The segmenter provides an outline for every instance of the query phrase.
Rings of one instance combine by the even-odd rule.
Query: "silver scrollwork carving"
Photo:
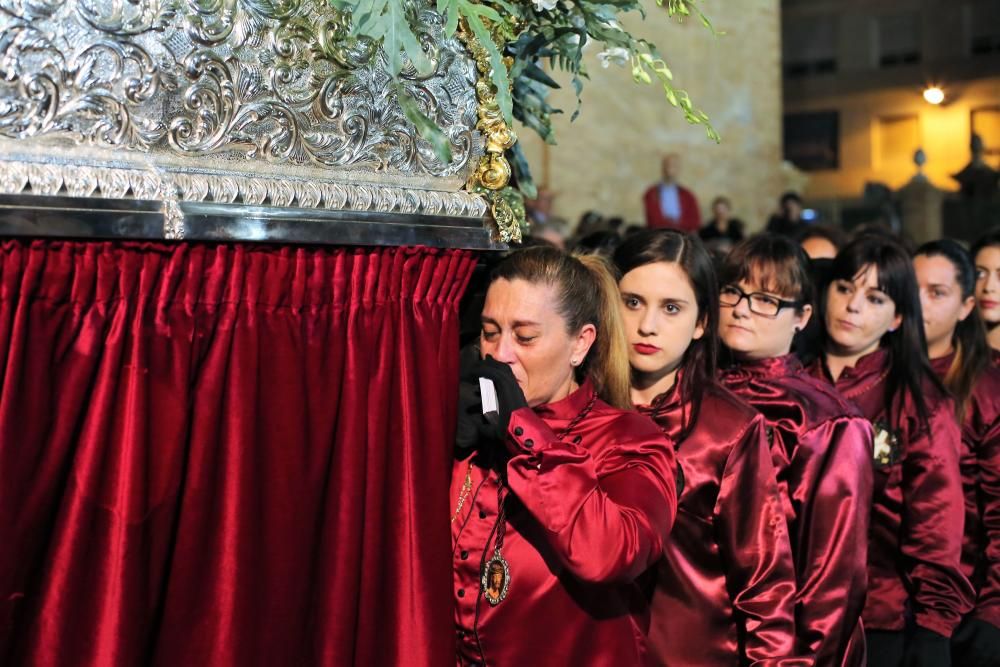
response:
[[[140,154],[177,163],[211,160],[224,165],[242,165],[247,159],[268,165],[331,168],[336,172],[418,177],[425,188],[436,179],[448,179],[450,189],[457,189],[478,162],[482,141],[476,130],[475,65],[456,39],[443,39],[442,18],[429,9],[421,10],[422,44],[435,68],[430,77],[404,70],[403,85],[450,138],[454,160],[444,165],[404,117],[387,74],[385,54],[369,42],[347,39],[348,19],[320,0],[0,0],[0,137],[24,141],[54,140]],[[323,188],[315,184],[308,195],[268,190],[265,200],[325,203]],[[229,185],[202,183],[207,192],[237,198]],[[98,174],[96,190],[105,190]]]

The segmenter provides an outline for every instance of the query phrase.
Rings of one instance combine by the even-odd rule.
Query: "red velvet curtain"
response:
[[[466,251],[47,241],[4,241],[0,247],[0,660],[4,665],[297,665],[447,665],[454,661],[447,496],[457,372],[458,303],[475,261]]]

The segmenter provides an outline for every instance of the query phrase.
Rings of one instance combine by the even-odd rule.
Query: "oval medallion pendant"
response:
[[[491,606],[495,606],[505,599],[508,592],[510,581],[510,571],[508,562],[502,557],[500,550],[496,549],[491,559],[485,564],[481,580],[482,591],[484,596]]]

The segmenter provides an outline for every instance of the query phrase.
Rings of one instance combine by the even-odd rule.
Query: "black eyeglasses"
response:
[[[777,316],[783,308],[793,308],[801,306],[801,302],[786,300],[760,292],[747,293],[732,284],[721,287],[719,300],[722,307],[736,307],[743,299],[747,299],[750,311],[755,314],[772,318]]]

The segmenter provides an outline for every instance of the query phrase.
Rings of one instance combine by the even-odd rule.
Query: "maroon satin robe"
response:
[[[634,412],[622,411],[597,400],[590,412],[560,441],[557,437],[588,404],[595,393],[589,381],[565,399],[533,409],[523,408],[513,413],[508,430],[508,447],[515,453],[504,466],[510,495],[504,503],[507,518],[501,556],[509,563],[510,579],[507,597],[494,607],[486,600],[479,584],[483,566],[492,556],[498,513],[498,475],[493,467],[479,465],[487,452],[454,464],[451,489],[452,502],[457,504],[468,469],[472,475],[472,490],[452,525],[458,663],[510,667],[550,663],[602,666],[650,664],[645,637],[649,620],[649,602],[639,577],[661,558],[677,510],[674,447],[654,422]]]
[[[807,374],[796,356],[786,356],[744,363],[727,371],[722,377],[725,385],[763,414],[769,428],[771,449],[789,528],[797,579],[796,614],[797,653],[814,658],[817,665],[863,665],[865,655],[863,630],[860,620],[867,588],[867,542],[872,493],[872,427],[855,406],[846,401],[828,384]]]
[[[962,447],[960,462],[965,503],[965,531],[962,555],[963,571],[972,582],[977,594],[972,616],[1000,628],[1000,367],[991,366],[983,371],[976,383],[966,407],[962,427]],[[954,354],[931,361],[936,374],[943,378],[951,366]]]
[[[664,559],[658,567],[652,605],[650,646],[660,665],[692,667],[795,664],[794,659],[794,573],[787,530],[761,415],[727,390],[714,384],[707,387],[696,423],[681,443],[677,440],[690,407],[680,399],[680,377],[674,388],[657,398],[651,406],[639,406],[639,411],[652,416],[677,445],[677,460],[684,479],[677,517]]]
[[[868,594],[862,617],[866,630],[903,631],[909,614],[918,626],[948,637],[971,606],[972,588],[961,569],[964,505],[958,459],[962,441],[952,401],[927,382],[923,388],[930,420],[926,428],[920,426],[915,406],[907,399],[898,428],[889,423],[885,406],[885,383],[891,361],[889,350],[880,349],[859,359],[854,367],[845,369],[834,385],[844,397],[856,403],[866,417],[875,425],[874,482],[868,558]],[[816,377],[831,379],[821,359],[809,369]]]

